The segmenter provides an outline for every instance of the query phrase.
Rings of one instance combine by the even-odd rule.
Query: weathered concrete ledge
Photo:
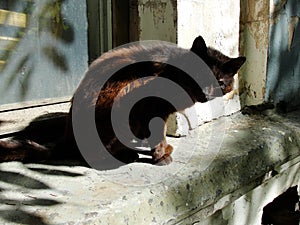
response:
[[[14,162],[0,164],[0,224],[142,224],[255,224],[260,220],[253,221],[247,218],[254,212],[249,205],[260,211],[257,201],[264,204],[277,196],[268,195],[268,190],[272,190],[272,183],[277,182],[276,190],[271,193],[279,194],[291,186],[298,184],[300,177],[300,115],[300,111],[281,116],[276,114],[247,116],[238,113],[228,117],[224,117],[203,125],[190,133],[186,138],[170,138],[169,142],[176,146],[173,157],[174,162],[167,166],[155,166],[139,163],[132,164],[108,171],[97,171],[86,167],[59,165],[25,164]],[[269,187],[261,193],[260,198],[244,198],[251,193],[256,193],[260,187]],[[234,213],[234,204],[241,206],[238,213]],[[238,214],[243,216],[237,219]]]

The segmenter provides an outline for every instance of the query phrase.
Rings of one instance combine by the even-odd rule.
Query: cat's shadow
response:
[[[33,163],[46,164],[51,165],[80,166],[84,166],[89,167],[89,166],[80,155],[77,149],[71,150],[68,146],[64,144],[63,140],[65,129],[66,124],[66,120],[68,113],[62,113],[50,113],[37,117],[30,122],[29,125],[22,130],[9,135],[2,136],[1,138],[6,138],[8,137],[17,142],[32,141],[42,146],[46,146],[49,150],[55,154],[49,158],[37,161],[33,160],[26,160],[23,164]],[[0,120],[0,126],[4,124]],[[75,154],[70,154],[73,150]]]
[[[81,166],[91,168],[91,166],[85,161],[77,147],[65,143],[64,138],[66,124],[68,113],[50,113],[37,117],[31,121],[29,125],[22,130],[13,134],[11,137],[13,140],[23,142],[28,140],[36,143],[42,146],[49,148],[52,153],[51,157],[40,160],[33,159],[24,161],[23,163],[26,164],[36,163],[40,164],[58,166]],[[97,162],[97,170],[110,170],[119,168],[121,164],[113,164],[109,163],[105,160]],[[140,163],[144,163],[151,164],[152,162],[151,158],[141,158],[137,161]],[[0,126],[4,124],[0,121]]]

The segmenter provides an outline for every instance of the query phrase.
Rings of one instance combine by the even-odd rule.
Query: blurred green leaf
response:
[[[57,67],[63,71],[65,72],[68,71],[69,67],[68,68],[68,63],[66,58],[59,50],[52,46],[48,46],[43,48],[43,53],[49,60],[51,62]]]

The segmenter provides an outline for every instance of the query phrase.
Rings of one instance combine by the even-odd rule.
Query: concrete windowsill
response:
[[[155,166],[139,163],[130,164],[113,170],[99,171],[80,166],[33,164],[25,164],[14,162],[0,164],[0,224],[17,224],[21,223],[34,224],[172,224],[180,222],[196,213],[198,222],[203,220],[254,188],[271,179],[279,173],[300,162],[300,113],[298,111],[282,116],[274,114],[246,116],[238,113],[228,117],[224,117],[205,124],[191,132],[187,137],[179,138],[169,138],[169,142],[175,147],[172,164],[165,166]]]

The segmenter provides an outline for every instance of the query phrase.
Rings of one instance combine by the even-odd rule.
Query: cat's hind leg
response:
[[[43,145],[41,145],[33,141],[27,140],[0,140],[0,162],[13,161],[32,162],[49,159],[52,155],[51,146],[50,148]]]
[[[137,152],[132,149],[129,148],[124,145],[116,138],[115,138],[111,140],[110,144],[106,146],[111,155],[118,160],[124,163],[128,163],[137,162],[139,158],[139,156]]]
[[[173,147],[169,144],[167,143],[166,138],[166,133],[167,129],[166,122],[166,117],[163,124],[157,124],[159,125],[155,127],[155,132],[150,138],[146,137],[146,138],[149,142],[150,148],[151,148],[150,152],[145,153],[140,153],[142,154],[149,155],[149,153],[152,158],[151,161],[152,164],[166,165],[171,163],[172,159],[171,154],[173,150]]]

